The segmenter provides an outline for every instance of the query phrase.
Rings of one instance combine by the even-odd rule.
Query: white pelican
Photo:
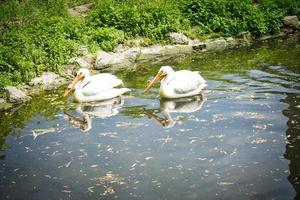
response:
[[[170,66],[162,66],[159,71],[155,77],[152,81],[149,81],[147,86],[144,90],[144,92],[147,92],[155,83],[160,81],[161,83],[160,90],[159,88],[159,93],[160,97],[169,99],[187,97],[194,96],[200,94],[203,88],[207,86],[205,81],[198,72],[189,71],[187,70],[183,70],[175,72]]]
[[[107,73],[101,73],[96,75],[90,76],[89,70],[85,68],[81,68],[78,72],[72,83],[69,85],[65,91],[64,96],[66,96],[75,88],[74,96],[74,100],[80,102],[84,102],[101,101],[114,98],[123,94],[131,91],[127,88],[114,88],[124,83],[114,75]]]
[[[120,109],[124,103],[124,99],[121,97],[116,97],[111,99],[91,104],[92,103],[86,104],[84,104],[77,107],[76,111],[81,114],[83,118],[79,118],[71,115],[65,112],[64,113],[64,118],[69,121],[73,124],[78,127],[83,131],[81,132],[86,132],[92,129],[92,120],[93,118],[97,118],[104,119],[118,114]]]
[[[192,113],[197,111],[202,108],[203,104],[206,100],[202,95],[197,95],[197,96],[182,98],[172,99],[161,99],[160,102],[160,111],[164,117],[160,117],[153,112],[145,110],[145,113],[149,116],[147,117],[152,118],[159,122],[163,127],[168,128],[172,127],[176,124],[176,120],[172,119],[171,113]]]

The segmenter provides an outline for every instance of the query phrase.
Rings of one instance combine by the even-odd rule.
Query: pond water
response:
[[[63,89],[42,94],[38,96],[17,111],[2,114],[0,120],[0,199],[144,199],[148,200],[161,199],[295,199],[300,198],[300,49],[299,38],[290,38],[286,40],[279,40],[244,48],[217,53],[204,53],[180,57],[150,64],[145,64],[136,69],[121,71],[117,73],[132,90],[131,96],[94,104],[81,105],[72,102],[71,98],[66,99],[62,98]],[[173,65],[176,70],[185,69],[201,71],[202,76],[208,81],[208,86],[201,96],[173,101],[160,101],[157,96],[158,86],[146,94],[142,93],[146,80],[154,76],[161,65]]]

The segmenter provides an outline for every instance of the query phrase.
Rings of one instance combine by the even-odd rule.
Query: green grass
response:
[[[124,43],[130,39],[139,37],[144,38],[151,44],[166,41],[168,32],[179,31],[191,37],[202,39],[208,35],[217,36],[228,36],[235,35],[243,31],[249,31],[257,35],[278,32],[282,26],[281,20],[283,16],[291,14],[300,15],[300,2],[296,0],[260,0],[255,4],[250,0],[180,0],[176,1],[168,0],[77,0],[55,0],[41,1],[37,0],[9,1],[1,1],[0,8],[0,27],[1,31],[0,40],[0,91],[6,85],[25,82],[44,71],[60,72],[62,65],[67,64],[70,58],[76,56],[78,45],[87,44],[91,50],[102,49],[110,52],[117,44]],[[88,2],[94,2],[96,6],[89,12],[87,17],[69,17],[66,8]]]

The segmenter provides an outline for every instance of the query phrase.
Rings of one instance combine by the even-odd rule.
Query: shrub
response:
[[[29,26],[10,29],[4,29],[3,33],[0,37],[1,44],[0,49],[0,56],[1,64],[0,72],[1,74],[5,73],[11,75],[6,79],[15,82],[27,81],[43,71],[59,71],[59,67],[63,64],[67,63],[70,56],[75,55],[81,36],[80,29],[80,22],[76,20],[57,17],[53,17],[49,18],[43,18],[38,22]]]
[[[280,21],[283,15],[283,13],[276,4],[274,5],[271,0],[265,0],[258,5],[254,4],[249,0],[218,0],[214,1],[208,0],[192,0],[190,1],[185,1],[184,6],[181,7],[183,13],[190,21],[193,26],[200,26],[207,33],[214,32],[218,32],[224,35],[233,35],[243,31],[249,31],[253,32],[257,34],[263,34],[269,32],[275,32],[279,30],[281,25]]]
[[[181,14],[177,8],[171,4],[163,4],[159,0],[154,3],[147,2],[140,0],[130,1],[109,1],[109,2],[100,4],[91,14],[89,21],[90,25],[96,28],[111,27],[115,28],[115,29],[124,31],[126,38],[135,37],[140,36],[149,38],[153,40],[161,40],[165,39],[166,34],[172,31],[177,31],[180,27],[181,21],[182,19]]]
[[[0,90],[6,85],[27,81],[43,71],[55,71],[59,72],[62,65],[68,62],[69,58],[75,55],[79,44],[88,44],[93,51],[99,47],[109,52],[118,44],[137,37],[145,39],[147,44],[164,41],[168,32],[177,31],[183,32],[194,38],[204,38],[207,34],[217,36],[228,36],[237,34],[243,31],[249,31],[258,35],[279,31],[282,25],[281,19],[285,15],[300,15],[300,0],[257,0],[255,4],[250,0],[125,0],[52,0],[45,1],[33,0],[20,1],[11,0],[3,0],[0,5]],[[76,17],[72,18],[67,16],[67,7],[90,2],[96,2],[96,7],[89,13],[87,18]]]
[[[273,3],[275,5],[286,15],[296,15],[300,16],[300,1],[298,0],[283,0],[285,1],[279,0],[273,0]],[[272,1],[270,0],[268,0],[268,1],[272,3]],[[262,0],[265,1],[267,0]]]
[[[124,42],[125,38],[125,35],[123,31],[115,29],[116,28],[97,28],[89,31],[90,39],[89,44],[96,43],[97,46],[106,51],[111,51],[118,44]]]

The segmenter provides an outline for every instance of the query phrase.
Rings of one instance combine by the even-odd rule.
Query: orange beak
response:
[[[153,80],[147,82],[149,83],[147,85],[143,92],[145,93],[151,89],[154,85],[156,83],[162,80],[165,76],[163,73],[164,72],[161,72],[157,73],[157,74]]]
[[[80,81],[84,79],[84,77],[81,73],[75,77],[71,84],[70,83],[64,93],[64,97],[66,97],[74,88],[76,84]]]

